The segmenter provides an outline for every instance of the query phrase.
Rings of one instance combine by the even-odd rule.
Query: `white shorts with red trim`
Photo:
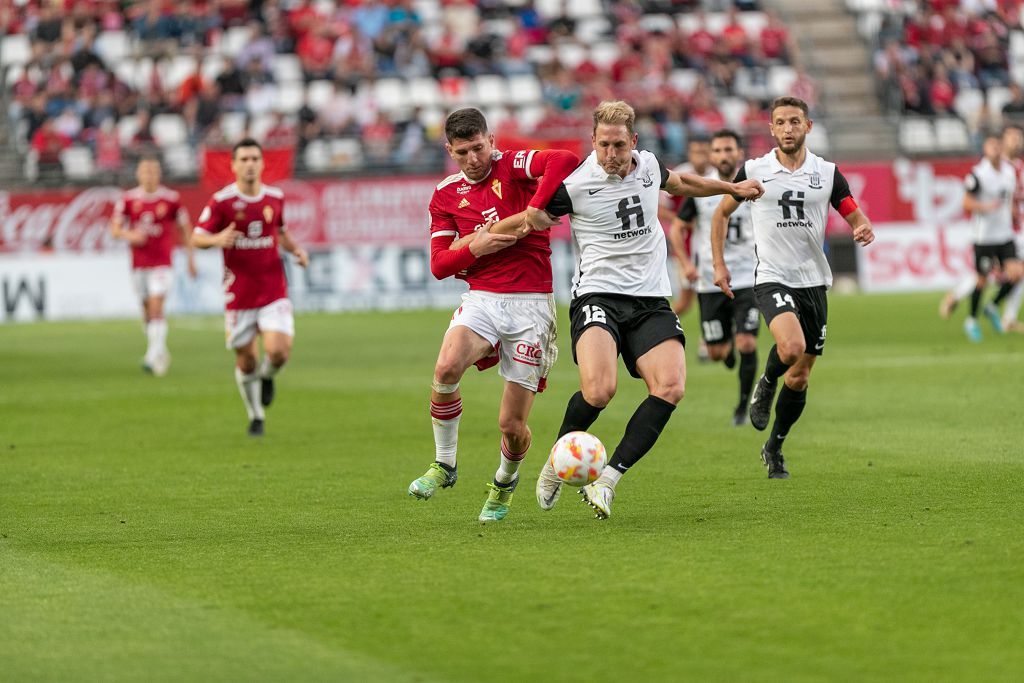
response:
[[[149,268],[139,268],[133,269],[131,274],[133,286],[139,299],[144,301],[152,297],[166,297],[173,283],[173,269],[168,266]]]
[[[552,294],[502,294],[487,292],[471,291],[463,295],[463,303],[454,313],[448,330],[463,325],[486,340],[496,349],[492,355],[477,363],[481,370],[499,362],[499,374],[506,380],[518,384],[531,391],[543,391],[547,376],[557,357],[555,304]]]
[[[226,345],[228,349],[235,349],[245,346],[251,342],[256,334],[267,332],[279,332],[294,338],[294,323],[292,302],[286,298],[282,298],[256,309],[226,310],[225,318]]]

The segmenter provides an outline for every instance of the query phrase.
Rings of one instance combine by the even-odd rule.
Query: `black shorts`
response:
[[[1011,241],[1006,243],[997,245],[974,245],[975,263],[976,271],[979,275],[987,276],[993,269],[997,265],[1001,268],[1005,266],[1006,261],[1010,260],[1014,260],[1018,258],[1014,242]]]
[[[637,359],[668,338],[678,338],[685,347],[685,337],[677,316],[672,310],[666,299],[658,297],[636,297],[625,295],[589,293],[572,300],[570,307],[571,334],[573,359],[577,364],[576,345],[583,332],[589,327],[596,325],[608,330],[614,339],[628,371],[633,377],[640,378],[636,365]]]
[[[821,286],[806,288],[793,288],[777,283],[756,284],[754,290],[758,306],[768,326],[779,313],[790,312],[796,314],[803,332],[805,341],[805,353],[818,356],[822,355],[825,342],[827,319],[827,307],[826,286]]]
[[[760,327],[760,317],[753,288],[734,289],[735,298],[731,299],[722,292],[700,293],[698,297],[703,339],[708,344],[724,343],[738,333],[757,335]]]

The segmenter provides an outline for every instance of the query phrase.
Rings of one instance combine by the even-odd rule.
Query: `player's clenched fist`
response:
[[[761,197],[764,193],[764,187],[757,179],[747,179],[735,184],[733,194],[743,199],[750,200],[755,200]]]
[[[239,237],[242,237],[242,233],[235,229],[236,224],[233,222],[226,227],[226,228],[215,235],[214,241],[217,246],[224,249],[228,249],[233,248],[236,241]]]
[[[857,226],[853,231],[853,236],[855,241],[863,246],[865,246],[873,242],[874,238],[873,230],[870,222],[866,222]]]

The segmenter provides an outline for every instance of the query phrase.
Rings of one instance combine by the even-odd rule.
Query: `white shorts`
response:
[[[283,298],[257,309],[226,310],[225,318],[226,345],[228,349],[235,349],[245,346],[251,342],[257,333],[268,332],[280,332],[294,338],[294,321],[292,304],[288,298]]]
[[[152,297],[166,297],[173,283],[173,269],[167,265],[162,267],[133,269],[131,274],[133,286],[140,300],[144,301]]]
[[[547,376],[557,357],[555,304],[552,294],[503,294],[475,291],[470,291],[462,296],[463,303],[454,313],[448,330],[462,325],[487,340],[495,349],[496,354],[476,364],[482,369],[499,362],[499,374],[506,380],[535,392],[543,391]]]

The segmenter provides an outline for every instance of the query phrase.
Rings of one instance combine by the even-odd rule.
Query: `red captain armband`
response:
[[[851,214],[859,208],[857,203],[852,196],[846,196],[839,204],[837,208],[841,216],[845,218]]]

